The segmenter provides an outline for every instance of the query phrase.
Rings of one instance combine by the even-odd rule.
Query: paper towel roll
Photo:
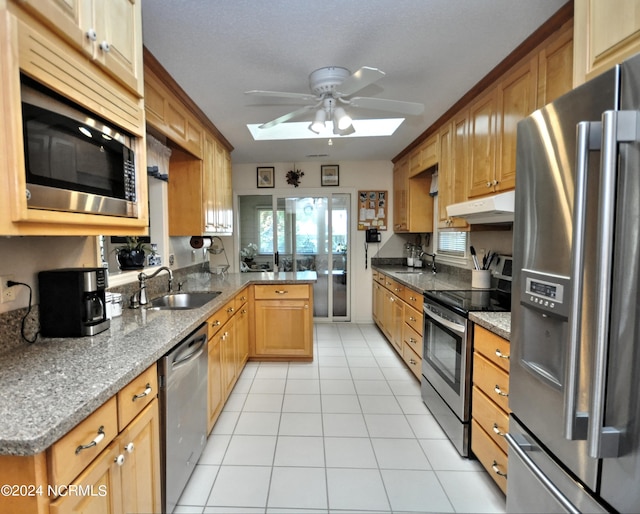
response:
[[[202,248],[206,249],[211,247],[212,241],[211,237],[192,236],[190,240],[190,244],[192,248],[196,249],[200,249]]]

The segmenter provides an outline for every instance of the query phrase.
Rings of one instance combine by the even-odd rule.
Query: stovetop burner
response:
[[[490,289],[486,290],[476,289],[471,290],[450,290],[424,291],[425,300],[430,300],[449,308],[463,316],[467,317],[469,312],[479,311],[488,312],[509,312],[511,309],[511,293],[496,289]]]

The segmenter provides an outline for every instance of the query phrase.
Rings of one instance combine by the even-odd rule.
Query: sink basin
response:
[[[209,291],[207,292],[171,293],[150,301],[147,305],[148,310],[149,309],[182,310],[199,308],[219,295],[222,291]]]

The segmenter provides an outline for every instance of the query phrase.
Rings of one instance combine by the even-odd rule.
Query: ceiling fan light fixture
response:
[[[316,112],[314,121],[310,124],[308,128],[314,133],[318,134],[325,128],[326,114],[325,109],[318,109]]]
[[[334,121],[337,125],[338,129],[342,131],[348,129],[352,124],[352,120],[350,116],[349,117],[342,107],[337,107],[334,111]]]

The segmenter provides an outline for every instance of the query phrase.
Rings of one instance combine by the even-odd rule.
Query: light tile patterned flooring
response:
[[[314,325],[315,360],[311,363],[248,363],[237,383],[209,438],[206,448],[179,502],[176,513],[264,513],[416,513],[462,513],[505,512],[504,496],[478,462],[460,457],[420,399],[419,384],[374,325],[343,323]]]

